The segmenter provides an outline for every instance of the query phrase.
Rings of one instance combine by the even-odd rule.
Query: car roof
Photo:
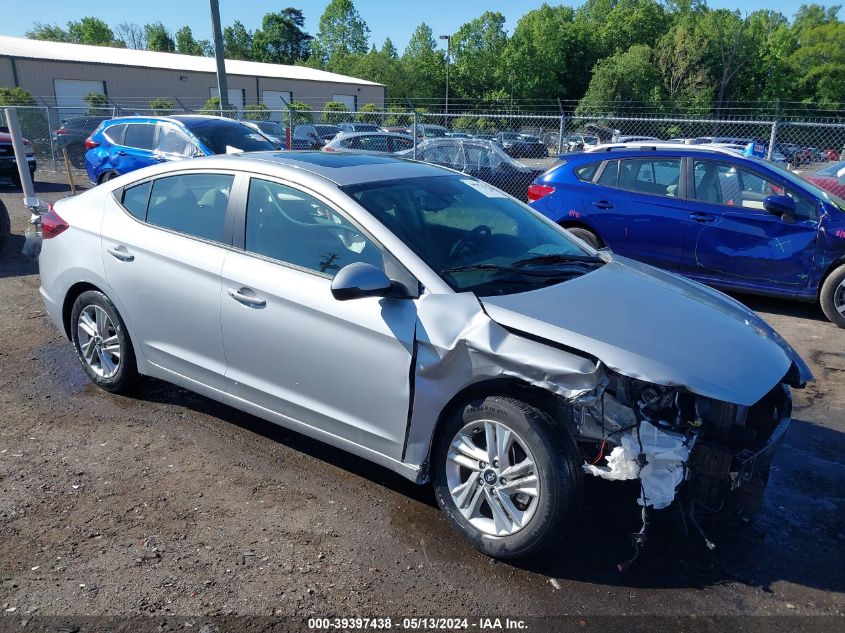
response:
[[[696,153],[716,153],[735,157],[739,155],[736,149],[710,144],[690,144],[659,142],[654,143],[648,142],[635,142],[619,144],[600,144],[583,150],[583,154],[613,153],[650,152],[658,152],[665,150],[674,154],[687,152]]]
[[[280,171],[301,170],[322,178],[340,186],[345,186],[380,181],[450,175],[455,175],[453,171],[430,164],[384,156],[349,153],[337,153],[317,151],[266,151],[204,157],[204,158],[173,163],[187,167],[192,164],[194,168],[200,164],[204,166],[215,165],[225,168],[245,169],[249,166],[245,163],[254,162],[257,170],[265,173],[270,165],[279,167]]]
[[[351,132],[341,132],[336,135],[332,141],[357,137],[367,137],[376,136],[395,137],[409,139],[413,139],[410,135],[379,130],[377,131]]]

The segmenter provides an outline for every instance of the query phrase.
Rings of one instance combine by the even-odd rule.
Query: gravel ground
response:
[[[20,193],[0,184],[0,195],[11,212],[13,237],[0,257],[0,603],[4,620],[53,615],[369,615],[587,615],[845,615],[845,434],[845,332],[828,323],[814,306],[742,297],[796,347],[816,373],[817,382],[796,394],[795,421],[776,460],[762,511],[751,524],[718,523],[704,526],[718,548],[711,554],[696,536],[684,537],[679,514],[671,509],[656,514],[648,543],[636,565],[623,575],[614,566],[630,556],[628,533],[639,528],[634,489],[610,482],[588,481],[588,504],[580,522],[562,538],[556,555],[515,565],[494,562],[466,546],[445,524],[427,487],[418,487],[378,467],[166,383],[149,380],[133,399],[109,394],[89,384],[71,349],[43,312],[36,263],[19,256],[26,220]],[[36,187],[49,202],[67,194],[64,184],[41,181]]]

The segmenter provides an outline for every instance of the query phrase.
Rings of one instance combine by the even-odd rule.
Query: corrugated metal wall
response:
[[[145,107],[145,102],[154,97],[185,98],[193,101],[209,99],[211,88],[216,87],[216,76],[212,73],[131,67],[100,64],[23,59],[16,59],[18,85],[36,96],[55,96],[53,79],[105,80],[107,95],[118,102],[123,99],[138,100],[138,107]],[[359,107],[366,103],[375,103],[384,106],[385,87],[342,83],[230,75],[228,76],[229,88],[244,89],[246,103],[260,102],[263,90],[291,91],[294,100],[303,101],[319,109],[336,94],[356,96]],[[10,58],[0,58],[0,85],[12,87],[14,83]]]

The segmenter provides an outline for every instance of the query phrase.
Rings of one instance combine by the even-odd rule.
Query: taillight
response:
[[[537,184],[531,184],[528,189],[528,199],[530,202],[535,201],[554,192],[555,188],[550,186]]]
[[[67,130],[63,129],[64,128],[60,128],[56,130],[55,133],[57,136],[64,135],[68,133]]]
[[[86,149],[92,149],[97,147],[101,144],[99,142],[95,141],[90,137],[89,137],[84,142]]]
[[[322,151],[329,152],[333,152],[336,150],[333,148],[328,146],[324,146],[322,149]]]
[[[69,228],[69,224],[64,221],[56,212],[50,204],[47,212],[40,219],[42,239],[50,239],[57,236]]]

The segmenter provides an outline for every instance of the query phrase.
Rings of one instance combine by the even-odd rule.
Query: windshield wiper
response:
[[[514,261],[511,265],[516,267],[537,264],[582,263],[589,264],[597,264],[604,263],[602,259],[596,256],[589,255],[567,254],[549,254],[539,255]]]
[[[457,272],[474,271],[493,271],[502,272],[526,276],[551,277],[559,277],[567,275],[559,270],[528,270],[524,268],[517,268],[492,264],[474,264],[472,265],[465,265],[448,268],[441,270],[439,274],[445,274]],[[581,271],[570,273],[571,274],[580,274]]]

